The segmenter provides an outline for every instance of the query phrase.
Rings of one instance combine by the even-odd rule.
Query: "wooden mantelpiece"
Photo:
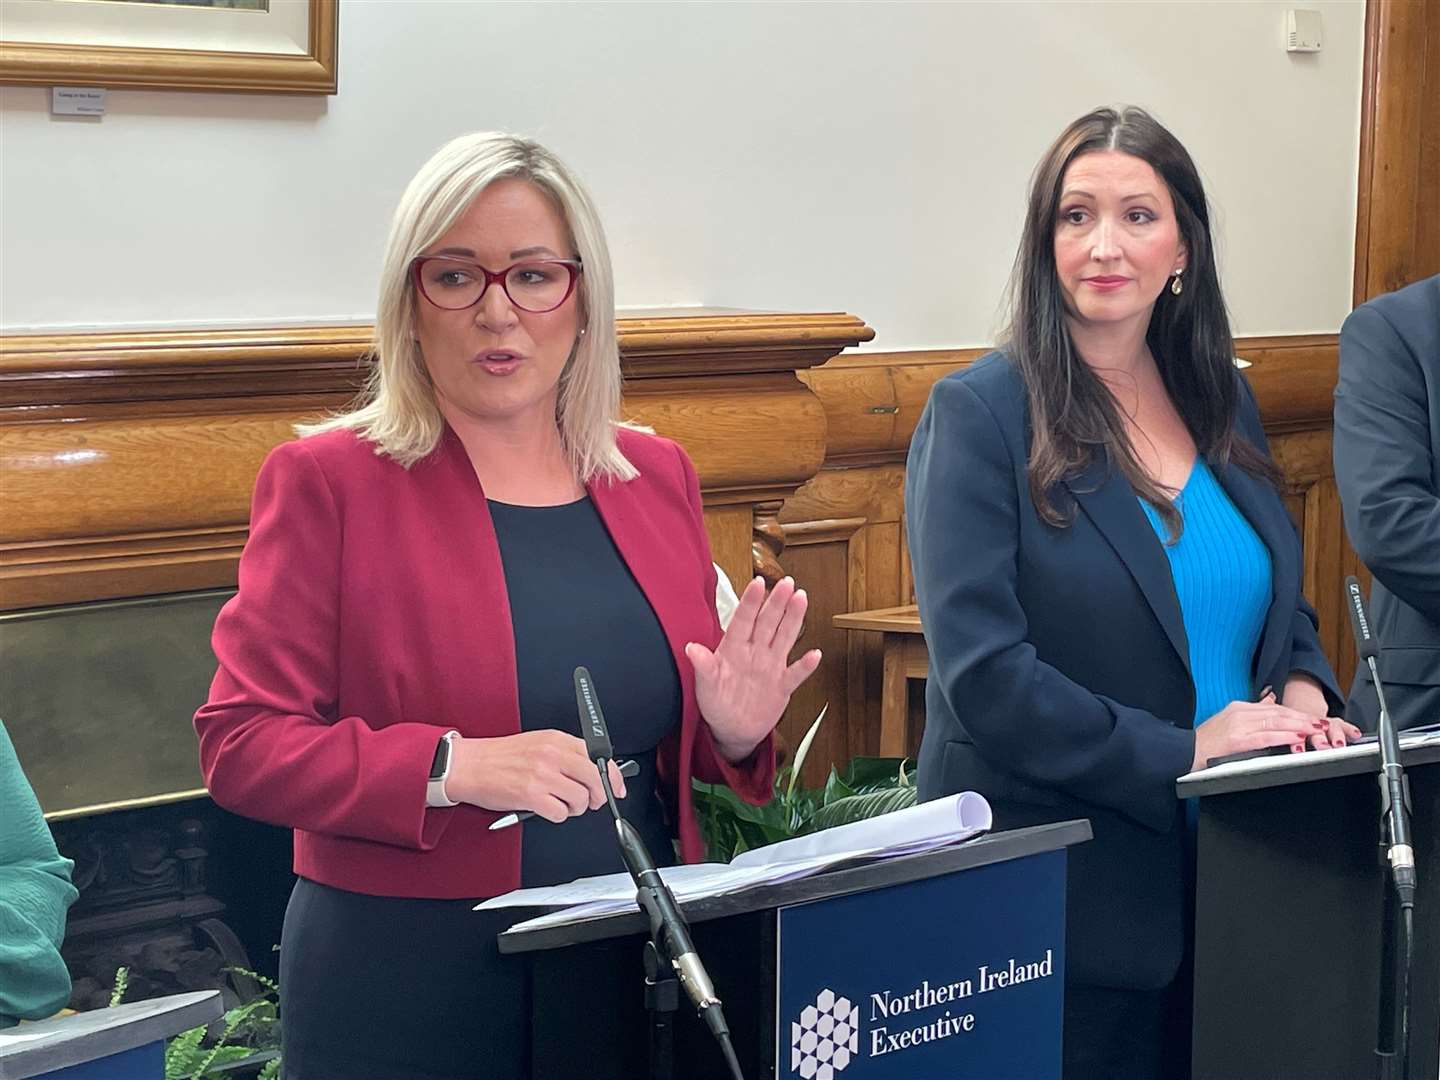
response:
[[[984,353],[983,349],[835,354],[873,335],[861,319],[841,314],[686,313],[638,314],[619,322],[626,377],[625,415],[681,441],[697,464],[715,558],[737,583],[756,572],[793,574],[812,598],[803,646],[825,650],[823,668],[799,691],[780,730],[792,746],[827,700],[832,710],[807,769],[818,782],[829,763],[878,750],[883,658],[879,636],[838,630],[834,614],[903,605],[914,600],[903,527],[903,471],[910,439],[933,382]],[[270,447],[291,436],[292,423],[344,406],[363,381],[368,327],[0,338],[0,611],[229,587],[245,537],[253,476]],[[1344,539],[1330,461],[1330,405],[1338,355],[1334,335],[1242,339],[1238,344],[1286,480],[1286,498],[1306,541],[1305,589],[1320,610],[1323,640],[1346,682],[1352,667],[1339,584],[1357,565]]]
[[[364,382],[368,326],[0,337],[0,500],[0,611],[229,586],[243,545],[253,477],[269,448],[292,436],[292,424],[345,406]],[[718,562],[739,581],[749,576],[756,535],[773,556],[773,515],[785,498],[817,472],[826,455],[823,408],[795,375],[874,335],[860,319],[844,314],[764,314],[688,311],[636,315],[618,324],[627,383],[624,414],[684,443],[701,477]]]

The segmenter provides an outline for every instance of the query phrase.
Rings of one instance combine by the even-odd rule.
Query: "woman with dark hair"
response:
[[[1012,288],[1012,323],[1003,348],[936,384],[913,439],[907,471],[906,506],[916,592],[931,658],[919,779],[922,798],[973,788],[993,801],[997,829],[1088,817],[1096,838],[1072,850],[1069,863],[1065,1078],[1184,1076],[1188,1070],[1188,988],[1180,976],[1187,938],[1186,818],[1173,790],[1176,778],[1215,757],[1251,749],[1337,746],[1360,733],[1337,718],[1342,700],[1317,638],[1315,614],[1302,598],[1300,544],[1280,496],[1253,395],[1235,367],[1233,343],[1215,266],[1207,203],[1195,164],[1174,136],[1143,110],[1095,110],[1068,126],[1034,173]]]

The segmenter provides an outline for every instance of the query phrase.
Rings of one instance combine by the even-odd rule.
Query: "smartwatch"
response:
[[[449,798],[445,790],[445,782],[449,775],[452,761],[453,742],[460,738],[458,731],[452,730],[447,732],[439,739],[429,773],[426,796],[426,807],[452,807],[458,805],[456,801]]]

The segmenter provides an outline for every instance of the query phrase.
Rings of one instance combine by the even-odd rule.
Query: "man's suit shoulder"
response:
[[[1437,362],[1434,358],[1440,347],[1440,275],[1434,275],[1393,292],[1374,298],[1352,311],[1342,326],[1342,341],[1381,331],[1382,324],[1408,345],[1417,358]]]

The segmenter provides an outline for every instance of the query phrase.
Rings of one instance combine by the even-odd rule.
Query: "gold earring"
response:
[[[1176,296],[1182,295],[1183,287],[1181,276],[1184,269],[1177,269],[1174,274],[1170,289],[1171,293]]]

